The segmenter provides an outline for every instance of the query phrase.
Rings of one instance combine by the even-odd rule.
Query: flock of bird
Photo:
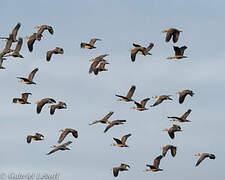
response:
[[[19,53],[23,44],[23,38],[21,37],[17,38],[17,34],[22,24],[18,23],[9,35],[9,37],[0,37],[2,39],[6,41],[5,47],[0,53],[0,69],[4,69],[3,64],[7,57],[20,58],[24,57]],[[150,99],[151,98],[144,98],[140,103],[133,99],[133,95],[137,87],[133,85],[125,96],[116,94],[115,96],[119,98],[118,101],[133,102],[135,106],[130,108],[140,111],[144,111],[150,109],[145,106]],[[75,129],[68,128],[59,131],[61,134],[58,140],[59,145],[52,145],[53,150],[47,153],[47,156],[60,150],[71,150],[67,147],[73,142],[71,141],[61,144],[67,136],[68,134],[72,134],[74,138],[78,138],[78,133]],[[169,149],[174,158],[178,150],[176,146],[168,144],[168,145],[162,147],[162,153],[154,159],[153,165],[146,164],[148,168],[143,170],[155,172],[164,170],[159,167],[161,159],[165,157]],[[56,109],[66,109],[67,107],[66,102],[58,101],[52,98],[44,98],[37,102],[36,113],[40,114],[42,109],[46,104],[50,104],[50,114],[54,115]],[[29,52],[33,52],[35,40],[40,41],[44,35],[42,34],[47,30],[52,35],[55,33],[52,27],[48,25],[36,26],[38,30],[29,37],[25,37],[27,39],[27,45]],[[110,64],[104,58],[110,54],[104,54],[91,59],[91,65],[89,69],[89,73],[93,73],[97,76],[99,72],[106,71],[105,65]],[[127,120],[118,120],[108,121],[114,112],[110,111],[106,116],[99,120],[95,120],[88,125],[93,125],[99,123],[106,125],[104,132],[105,133],[111,128],[115,126],[124,124]],[[144,56],[152,54],[149,51],[155,46],[152,42],[146,47],[133,43],[134,48],[131,49],[130,59],[133,63],[136,59],[137,53]],[[170,29],[162,31],[166,33],[165,41],[168,42],[172,39],[173,43],[177,43],[181,31],[171,27]],[[19,81],[28,85],[37,84],[33,80],[39,69],[35,68],[32,72],[29,73],[28,77],[17,77]],[[180,123],[187,122],[192,122],[186,118],[191,114],[191,109],[189,109],[181,116],[168,116],[171,121]],[[184,56],[184,52],[187,47],[185,46],[180,47],[174,46],[175,56],[169,57],[167,59],[177,59],[188,58]],[[159,105],[167,100],[173,100],[170,95],[162,95],[158,96],[153,96],[152,99],[157,99],[150,107],[152,108]],[[172,127],[164,129],[168,134],[171,139],[175,139],[175,132],[181,132],[182,130],[181,126],[173,123]],[[124,147],[129,147],[126,143],[127,140],[132,134],[126,134],[121,139],[115,138],[112,139],[116,142],[111,146]],[[188,89],[177,92],[179,99],[179,103],[182,104],[188,95],[193,97],[195,93],[191,90]],[[26,104],[32,104],[27,100],[31,93],[26,92],[21,94],[21,98],[13,98],[13,103]],[[114,177],[118,177],[119,171],[128,171],[130,167],[129,164],[121,163],[121,165],[112,169]],[[50,61],[53,54],[63,54],[64,52],[63,48],[57,47],[54,49],[46,52],[46,61]],[[94,46],[97,41],[101,41],[101,39],[94,38],[88,43],[81,42],[80,47],[86,49],[92,49],[97,48]],[[33,135],[27,135],[27,143],[31,143],[33,141],[39,141],[44,139],[43,135],[37,132]],[[197,166],[206,158],[215,159],[215,155],[210,153],[198,153],[197,156],[200,156],[195,166]],[[13,43],[17,43],[15,49],[11,48]]]

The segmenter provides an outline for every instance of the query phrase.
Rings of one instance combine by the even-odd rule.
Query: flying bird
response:
[[[58,143],[61,143],[70,132],[72,134],[74,138],[78,138],[78,132],[75,130],[70,128],[66,128],[66,129],[63,130],[63,129],[60,130],[61,134],[59,138]]]
[[[214,154],[206,153],[201,153],[203,154],[198,153],[197,155],[196,153],[196,156],[200,156],[200,157],[197,162],[195,166],[198,166],[204,159],[208,157],[208,158],[213,159],[217,158],[216,157]]]
[[[14,52],[6,56],[18,57],[21,58],[25,58],[19,53],[20,51],[23,43],[23,39],[21,37],[17,40],[17,44],[15,50],[12,51]]]
[[[18,81],[21,82],[22,82],[28,85],[32,84],[36,84],[37,83],[33,82],[33,79],[36,73],[36,72],[40,69],[36,68],[28,75],[28,78],[20,77],[16,77],[21,80]]]
[[[43,135],[39,133],[35,133],[35,135],[28,135],[27,138],[27,143],[31,143],[32,140],[39,141],[44,139],[44,136]]]
[[[162,152],[162,156],[166,157],[164,156],[166,156],[168,150],[172,151],[171,152],[171,154],[174,158],[175,157],[177,149],[177,147],[172,145],[165,145],[167,146],[162,146],[163,151]]]
[[[137,87],[133,85],[133,87],[132,85],[126,96],[118,95],[114,95],[118,97],[120,98],[116,101],[123,101],[128,102],[133,101],[132,97],[136,88]]]
[[[148,100],[149,102],[150,98],[146,98],[144,99],[139,103],[135,101],[134,102],[136,106],[137,107],[133,106],[132,109],[137,109],[135,110],[142,111],[147,110],[149,109],[145,107],[145,106]]]
[[[168,129],[169,128],[167,128],[162,131],[167,131],[171,139],[174,139],[175,135],[174,133],[180,131],[182,131],[180,126],[178,125],[173,124],[173,126],[172,127]]]
[[[185,50],[188,48],[185,46],[180,47],[174,46],[173,47],[175,52],[175,56],[169,57],[166,59],[179,59],[186,58],[188,57],[183,55]]]
[[[109,122],[109,126],[108,124],[104,131],[105,134],[109,129],[115,125],[120,125],[125,124],[123,123],[127,121],[125,120],[116,120]]]
[[[160,96],[153,96],[153,98],[158,98],[156,102],[152,105],[150,106],[153,107],[160,104],[165,100],[173,100],[171,97],[170,99],[171,95],[162,95]]]
[[[180,32],[181,32],[183,31],[173,28],[169,28],[168,30],[164,30],[161,32],[166,33],[166,37],[165,41],[168,42],[169,42],[172,36],[173,36],[173,41],[175,44],[178,40]]]
[[[105,116],[101,119],[99,120],[95,120],[91,123],[88,125],[92,125],[98,123],[106,124],[107,123],[111,123],[107,120],[113,115],[114,112],[110,111],[112,112],[110,112]]]
[[[45,30],[49,30],[48,31],[52,36],[54,34],[54,30],[53,30],[52,26],[46,25],[42,25],[40,26],[35,26],[37,27],[34,27],[38,29],[37,34],[37,39],[40,41],[43,35],[43,33]]]
[[[92,39],[91,39],[89,43],[83,43],[83,41],[80,45],[81,48],[91,49],[96,48],[94,45],[96,41],[101,41],[101,39],[94,38]]]
[[[176,93],[179,94],[179,102],[181,105],[184,101],[187,95],[191,95],[189,96],[193,97],[195,93],[191,90],[182,90],[184,91],[180,91]]]
[[[65,150],[70,150],[70,148],[66,147],[72,143],[72,141],[69,141],[61,145],[58,146],[54,145],[50,147],[55,148],[53,150],[46,154],[49,155],[56,152],[56,151],[60,150],[64,151]]]
[[[119,173],[119,171],[126,171],[130,170],[126,168],[129,167],[130,169],[130,166],[126,164],[124,164],[122,163],[119,167],[115,167],[111,170],[113,170],[113,173],[114,177],[117,177]]]
[[[192,110],[190,109],[188,109],[181,117],[171,116],[173,117],[168,116],[167,118],[173,119],[170,121],[184,122],[190,122],[192,121],[185,119],[188,117]]]
[[[26,100],[28,100],[28,96],[33,94],[29,93],[22,93],[21,97],[22,96],[21,98],[13,98],[13,103],[26,104],[32,104]]]
[[[96,68],[100,62],[104,62],[107,63],[107,61],[103,59],[105,57],[109,55],[110,54],[103,54],[105,55],[101,55],[95,58],[93,58],[89,61],[92,61],[92,63],[89,69],[89,74],[93,72]]]
[[[150,53],[149,52],[154,46],[153,42],[152,44],[151,42],[148,47],[144,47],[142,51],[138,51],[138,54],[146,56],[147,55],[153,55]],[[137,44],[133,43],[133,46],[136,47],[143,47]]]
[[[112,138],[116,141],[116,144],[112,144],[112,146],[124,147],[128,147],[129,146],[125,144],[127,139],[129,139],[127,138],[131,136],[131,134],[126,134],[128,135],[124,135],[121,139],[121,140],[116,138]]]
[[[55,109],[67,109],[67,107],[66,103],[59,101],[58,104],[54,105],[51,105],[50,108],[50,114],[53,115],[55,111]]]
[[[50,61],[50,60],[52,56],[52,54],[64,54],[64,52],[63,48],[57,47],[55,49],[47,51],[46,56],[46,60],[49,61]]]
[[[145,52],[145,47],[138,46],[138,47],[133,48],[130,50],[131,54],[131,61],[134,62],[136,58],[137,53],[144,55],[145,54],[144,50]]]
[[[163,157],[164,156],[160,155],[154,159],[153,165],[146,164],[148,165],[145,166],[150,167],[148,169],[144,169],[144,171],[152,171],[153,172],[162,171],[164,170],[159,168],[160,162]]]
[[[54,99],[50,98],[45,98],[37,102],[37,113],[39,114],[40,113],[42,109],[45,104],[49,104],[56,103],[56,101]]]

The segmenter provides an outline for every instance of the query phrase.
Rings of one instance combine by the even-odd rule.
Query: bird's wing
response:
[[[173,33],[173,41],[175,44],[178,40],[180,32],[176,30],[174,30]]]
[[[96,68],[99,63],[99,61],[94,61],[91,65],[89,69],[89,73],[92,73]]]
[[[196,164],[197,167],[207,156],[204,154],[202,154],[198,160]]]
[[[43,99],[37,103],[37,113],[39,114],[40,113],[43,106],[47,103],[51,102],[54,103],[52,102],[56,103],[56,101],[54,99],[50,98],[46,98],[44,99]]]
[[[100,42],[101,39],[94,38],[90,40],[89,44],[91,44],[93,46],[98,39]]]
[[[161,102],[162,104],[163,99],[159,97],[156,102],[152,105],[151,104],[152,107],[160,104]]]
[[[14,51],[14,52],[18,52],[18,54],[21,49],[23,43],[23,39],[20,37],[18,40],[18,42]]]
[[[52,55],[54,51],[53,50],[49,50],[48,52],[47,50],[46,56],[46,60],[49,61],[50,61]]]
[[[51,26],[47,26],[47,28],[49,32],[49,33],[53,35],[54,33],[54,31],[52,27]]]
[[[31,95],[31,93],[22,93],[22,99],[26,102],[28,98],[29,95]]]
[[[121,95],[115,95],[115,96],[125,99],[130,100],[126,97]]]
[[[147,48],[146,49],[148,53],[154,46],[153,42],[152,44],[151,42]]]
[[[190,109],[188,109],[188,111],[184,113],[181,117],[182,119],[186,119],[188,117],[192,110]]]
[[[150,98],[146,98],[144,99],[139,103],[143,106],[141,107],[145,107],[145,106],[148,100],[149,102]]]
[[[173,46],[175,52],[175,56],[181,56],[182,55],[181,52],[180,48],[177,46]]]
[[[114,112],[113,113],[112,111],[108,113],[102,120],[102,121],[106,121],[111,117]]]
[[[142,108],[142,105],[139,103],[135,101],[134,102],[137,107],[138,108]]]
[[[60,149],[59,146],[53,149],[53,150],[46,154],[49,155],[59,150]]]
[[[109,129],[114,126],[114,124],[111,124],[107,125],[107,126],[104,131],[105,134],[108,130]]]
[[[174,32],[173,30],[169,29],[166,34],[166,38],[165,41],[168,42],[169,42]]]
[[[133,43],[133,46],[136,47],[142,47],[140,45]]]
[[[61,134],[59,138],[58,143],[61,143],[70,132],[70,131],[66,129],[67,130],[64,130]]]
[[[21,25],[21,23],[17,23],[17,24],[14,28],[11,33],[13,35],[13,39],[16,40],[16,37],[19,29]]]
[[[160,161],[163,157],[164,156],[160,155],[154,159],[153,165],[155,168],[159,168],[160,162]]]
[[[126,134],[128,135],[123,136],[121,139],[122,144],[125,144],[126,141],[129,136],[131,136],[131,134]]]
[[[27,143],[31,143],[31,141],[33,136],[28,135],[27,138]]]
[[[186,46],[182,46],[180,49],[180,52],[183,57],[183,55],[186,48],[187,50],[187,47]]]
[[[114,177],[117,177],[119,173],[119,168],[115,167],[113,169],[113,173]]]
[[[173,146],[169,149],[171,150],[171,154],[174,158],[175,157],[177,149],[175,146]]]
[[[126,96],[128,99],[132,99],[131,98],[133,95],[136,88],[135,86],[132,86],[128,92]]]
[[[165,156],[166,156],[167,152],[170,148],[172,146],[169,145],[167,145],[163,147],[162,155]]]
[[[139,48],[141,47],[136,47],[132,49],[131,50],[131,58],[132,62],[134,62],[136,58],[136,53],[137,55],[138,51],[142,51],[144,55],[144,52]]]
[[[173,140],[174,138],[175,137],[173,128],[170,128],[168,132],[169,135]]]
[[[53,115],[57,106],[58,105],[51,105],[50,108],[50,114]]]
[[[37,38],[32,36],[34,35],[32,35],[27,42],[27,45],[30,52],[34,51],[33,50],[33,46],[36,39]]]
[[[116,141],[117,144],[123,144],[122,141],[116,138],[112,138]]]
[[[182,104],[184,102],[185,98],[187,95],[187,93],[181,93],[179,96],[179,103]]]
[[[36,73],[36,72],[40,69],[36,68],[29,74],[28,79],[28,80],[32,81]]]
[[[67,128],[72,134],[75,138],[78,138],[78,132],[76,130],[69,128]]]

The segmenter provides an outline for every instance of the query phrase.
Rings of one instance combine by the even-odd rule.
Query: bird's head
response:
[[[52,146],[49,147],[51,148],[56,148],[57,146],[56,145],[52,145]]]
[[[168,32],[168,30],[163,30],[160,32],[164,33]]]
[[[195,154],[195,156],[202,156],[200,155],[202,154],[199,153]]]
[[[160,96],[152,96],[152,98],[156,98],[155,99],[159,97]]]
[[[65,131],[62,129],[60,129],[59,132],[62,133]]]

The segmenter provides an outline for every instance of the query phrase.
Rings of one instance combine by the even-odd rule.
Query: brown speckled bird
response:
[[[191,121],[186,119],[189,115],[191,113],[191,109],[187,109],[189,110],[185,112],[181,117],[171,116],[172,117],[168,116],[166,117],[169,118],[172,120],[170,121],[184,122],[191,122]]]
[[[67,107],[66,103],[59,101],[58,104],[51,105],[50,108],[50,114],[53,115],[56,109],[67,109]]]
[[[153,96],[153,98],[158,98],[156,102],[152,105],[150,106],[153,107],[160,104],[165,100],[173,100],[171,97],[170,99],[171,95],[162,95],[160,96]]]
[[[213,159],[217,158],[216,157],[214,154],[206,153],[201,153],[203,154],[198,153],[197,155],[196,153],[196,156],[200,156],[200,157],[197,162],[195,166],[198,166],[204,159],[208,157],[208,158]]]
[[[126,134],[128,135],[124,135],[121,139],[121,140],[116,138],[112,138],[116,141],[116,144],[112,144],[112,146],[123,147],[127,147],[129,146],[125,144],[127,139],[129,139],[127,138],[131,136],[131,134]]]
[[[160,155],[154,159],[153,165],[151,165],[147,164],[146,166],[150,168],[148,169],[144,169],[144,171],[152,171],[153,172],[162,171],[164,170],[159,168],[160,162],[163,157],[164,156]]]
[[[33,82],[33,79],[36,73],[36,72],[40,69],[36,68],[28,75],[28,78],[20,77],[16,77],[21,80],[18,81],[21,82],[22,82],[28,85],[32,84],[36,84],[37,83]]]
[[[128,102],[133,101],[132,97],[136,88],[137,87],[133,85],[133,87],[132,85],[126,96],[118,95],[114,95],[118,97],[120,98],[116,101],[123,101]]]
[[[186,48],[187,50],[187,47],[185,46],[180,47],[174,46],[173,47],[175,52],[175,56],[169,57],[166,59],[179,59],[186,58],[188,57],[183,55]]]
[[[180,126],[178,125],[173,124],[173,126],[172,127],[168,129],[169,128],[167,128],[162,131],[167,131],[171,139],[174,139],[175,135],[174,133],[180,131],[181,132],[182,131]]]
[[[72,134],[74,138],[78,138],[78,132],[75,130],[70,128],[67,128],[63,130],[62,128],[59,132],[61,132],[61,134],[59,138],[58,143],[61,143],[70,132]]]
[[[122,163],[119,167],[115,167],[111,170],[113,170],[113,173],[114,177],[117,177],[119,173],[119,171],[126,171],[130,170],[126,168],[129,167],[130,169],[130,166],[126,164]]]
[[[106,124],[111,122],[107,120],[112,116],[114,112],[110,111],[112,112],[110,112],[105,116],[101,119],[99,120],[95,120],[91,123],[88,125],[92,125],[98,123]]]
[[[180,91],[176,93],[179,94],[179,102],[181,105],[184,101],[187,95],[191,95],[189,96],[193,97],[195,93],[191,90],[182,90],[184,91]]]
[[[46,56],[46,60],[49,61],[51,60],[52,54],[64,54],[64,52],[63,48],[57,47],[55,49],[47,51]]]
[[[28,135],[27,138],[27,143],[31,143],[32,140],[39,141],[39,140],[43,140],[44,138],[44,136],[43,135],[39,133],[35,133],[35,135]]]
[[[173,28],[169,28],[168,30],[164,30],[161,32],[166,33],[166,36],[165,41],[168,42],[169,42],[172,36],[173,36],[173,42],[176,43],[178,41],[180,32],[181,32],[183,31]]]
[[[13,103],[26,104],[32,104],[26,100],[28,100],[28,96],[33,94],[29,93],[22,93],[21,96],[23,97],[19,98],[13,98]]]
[[[80,45],[81,48],[92,49],[96,48],[94,45],[96,41],[101,41],[101,39],[94,38],[92,39],[91,39],[89,43],[83,43],[83,41]]]
[[[109,122],[109,126],[108,124],[104,131],[105,134],[109,129],[115,125],[120,125],[125,124],[123,123],[127,121],[125,120],[116,120]]]
[[[133,106],[132,109],[137,109],[135,110],[142,111],[147,110],[149,109],[145,107],[145,106],[148,100],[149,102],[150,98],[146,98],[144,99],[139,103],[135,101],[134,102],[136,106],[137,107]]]
[[[55,148],[53,150],[46,154],[49,155],[59,150],[63,150],[62,151],[66,150],[70,150],[70,148],[66,147],[72,143],[72,141],[69,141],[61,145],[58,146],[54,145],[50,147]]]

